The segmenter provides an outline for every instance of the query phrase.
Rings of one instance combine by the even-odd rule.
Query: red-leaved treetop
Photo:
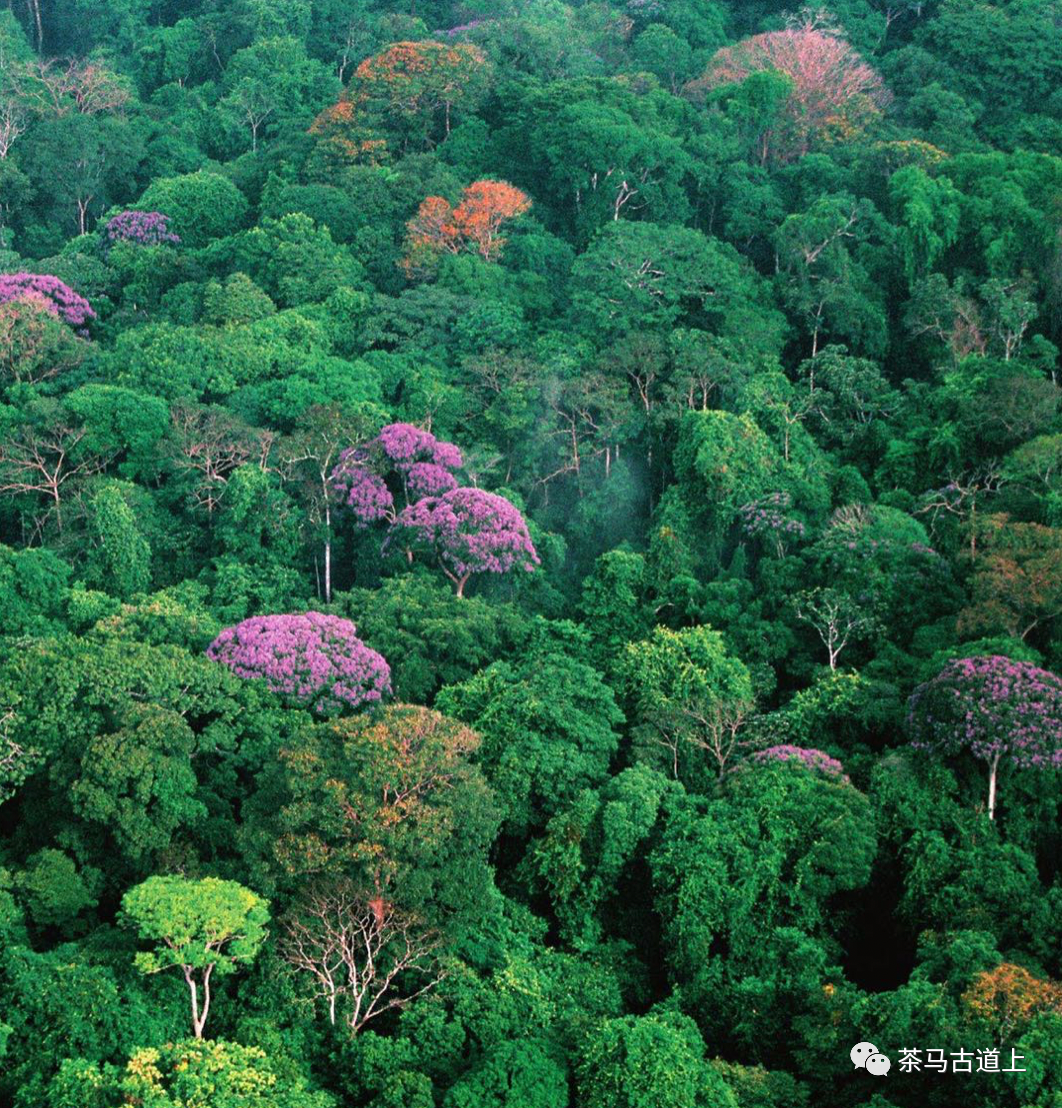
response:
[[[393,522],[399,510],[425,496],[439,496],[457,487],[457,481],[452,472],[462,466],[461,452],[454,444],[438,440],[429,432],[410,423],[396,423],[385,426],[373,440],[363,446],[355,446],[343,451],[330,479],[333,488],[361,527],[384,520]]]
[[[769,71],[783,74],[793,83],[772,141],[774,159],[789,161],[805,154],[814,140],[826,134],[844,135],[860,128],[889,102],[891,96],[877,73],[857,53],[838,30],[824,23],[818,13],[804,13],[799,23],[785,30],[759,34],[716,52],[703,76],[687,85],[686,92],[696,98],[722,86],[742,83],[752,74]]]
[[[988,816],[995,819],[998,766],[1005,761],[1018,768],[1045,769],[1062,765],[1062,678],[1031,664],[996,655],[959,659],[949,662],[937,676],[917,688],[909,700],[907,720],[913,746],[947,755],[969,752],[989,765]]]
[[[403,546],[424,551],[436,560],[446,575],[454,584],[457,596],[463,596],[465,587],[471,575],[488,572],[502,574],[518,567],[530,573],[539,562],[524,519],[518,509],[504,497],[471,487],[460,487],[437,497],[427,496],[398,514],[385,543],[386,548],[396,536]]]
[[[446,253],[456,254],[470,250],[488,262],[498,261],[507,240],[500,233],[505,223],[529,210],[531,206],[530,198],[518,188],[505,182],[480,180],[464,189],[461,202],[454,208],[443,197],[429,196],[422,202],[415,217],[407,223],[406,252],[401,265],[408,275],[431,272],[441,256]]]
[[[369,648],[357,637],[355,624],[339,617],[311,611],[303,614],[277,614],[250,618],[221,632],[207,649],[207,656],[231,669],[236,675],[246,679],[264,679],[268,687],[292,703],[324,714],[377,702],[390,691],[390,669],[383,656]]]

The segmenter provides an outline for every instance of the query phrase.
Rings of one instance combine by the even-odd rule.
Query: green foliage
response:
[[[450,1089],[444,1101],[445,1108],[548,1108],[564,1101],[567,1095],[567,1077],[564,1066],[551,1055],[549,1047],[533,1040],[501,1044],[489,1054],[484,1064],[471,1070]]]
[[[86,585],[99,587],[122,600],[149,589],[151,573],[151,547],[139,530],[134,512],[125,499],[120,487],[108,486],[96,493],[89,503],[89,529],[91,545],[84,574]]]
[[[670,755],[664,764],[678,778],[680,763],[686,768],[693,760],[695,779],[700,778],[706,768],[722,777],[733,754],[732,728],[753,708],[753,684],[747,667],[728,654],[722,635],[706,626],[677,631],[656,627],[649,639],[627,645],[620,671],[646,741],[666,747]],[[699,752],[708,766],[702,766],[681,751],[684,744]]]
[[[615,728],[623,719],[610,689],[590,667],[559,653],[550,653],[522,664],[496,662],[461,684],[444,687],[435,702],[441,710],[472,725],[484,738],[480,756],[485,772],[505,806],[508,827],[517,835],[539,826],[581,789],[603,782],[618,744]]]
[[[207,878],[198,880],[157,876],[150,878],[125,894],[122,901],[122,911],[142,940],[153,944],[153,950],[137,954],[136,965],[141,973],[152,974],[171,967],[213,968],[222,976],[252,962],[265,938],[269,915],[266,902],[236,882]]]
[[[171,229],[189,246],[201,246],[238,228],[245,218],[247,207],[245,198],[229,179],[217,173],[199,171],[195,173],[155,179],[137,202],[141,210],[158,210],[169,217]]]
[[[649,1108],[656,1105],[668,1108],[733,1108],[737,1103],[729,1087],[704,1058],[704,1043],[693,1021],[683,1015],[665,1010],[656,1015],[632,1016],[606,1022],[589,1043],[580,1064],[580,1088],[583,1101],[589,1108]]]
[[[259,1048],[221,1040],[194,1040],[167,1044],[160,1048],[140,1048],[133,1053],[122,1071],[111,1065],[100,1067],[82,1059],[66,1059],[49,1091],[49,1104],[55,1108],[71,1108],[75,1103],[90,1108],[103,1108],[117,1097],[152,1108],[330,1108],[335,1102],[325,1093],[311,1091],[304,1080],[292,1074]]]
[[[3,545],[0,549],[0,590],[5,618],[6,633],[15,636],[28,633],[47,633],[61,626],[65,596],[71,572],[69,566],[52,552],[44,549],[16,550]]]

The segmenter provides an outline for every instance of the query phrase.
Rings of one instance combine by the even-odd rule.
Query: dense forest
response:
[[[1062,273],[1062,4],[1057,0],[841,0],[800,12],[771,0],[12,0],[0,14],[0,938],[0,1107],[32,1108],[1061,1108],[1062,1092]]]

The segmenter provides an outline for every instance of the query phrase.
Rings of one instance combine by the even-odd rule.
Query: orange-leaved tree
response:
[[[402,132],[405,140],[419,138],[425,146],[432,146],[438,115],[442,113],[444,134],[450,134],[453,109],[468,110],[475,106],[487,90],[490,68],[487,58],[477,46],[465,43],[453,46],[433,41],[406,41],[393,44],[381,53],[365,59],[357,68],[351,86],[352,97],[356,104],[383,115],[385,125]]]
[[[365,113],[358,111],[345,91],[337,102],[321,111],[312,122],[308,132],[318,138],[318,145],[314,152],[313,165],[319,170],[324,169],[326,179],[328,169],[359,163],[376,165],[387,159],[387,142],[365,117]]]
[[[973,1020],[990,1028],[997,1042],[1009,1041],[1020,1035],[1037,1015],[1047,1011],[1062,1012],[1062,989],[1057,982],[1037,977],[1021,966],[1013,963],[1002,963],[993,969],[978,974],[961,998],[964,1009]]]
[[[407,223],[406,252],[400,264],[409,276],[424,275],[432,272],[443,254],[456,254],[470,250],[488,262],[497,261],[507,240],[501,233],[504,223],[530,210],[531,199],[518,188],[504,181],[479,180],[464,189],[460,203],[455,208],[443,197],[429,196],[420,204],[416,216]]]

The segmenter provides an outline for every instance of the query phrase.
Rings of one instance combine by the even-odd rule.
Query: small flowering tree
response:
[[[222,631],[206,650],[208,657],[229,667],[238,676],[249,679],[263,678],[269,688],[295,704],[324,714],[379,701],[390,689],[390,670],[383,656],[367,647],[356,635],[356,626],[348,620],[317,612],[283,614],[254,617]]]
[[[15,300],[27,300],[42,307],[54,316],[73,327],[82,330],[89,321],[96,318],[96,314],[86,299],[78,294],[57,277],[51,275],[33,274],[25,271],[0,275],[0,305]]]
[[[1028,663],[997,655],[957,659],[948,663],[936,677],[918,687],[909,700],[907,721],[914,747],[950,755],[967,751],[989,765],[988,818],[995,819],[998,768],[1004,760],[1018,768],[1044,769],[1062,765],[1062,678]]]
[[[792,500],[788,491],[778,491],[748,503],[739,508],[743,531],[751,538],[758,538],[771,547],[778,558],[785,557],[788,543],[804,538],[806,531],[804,523],[788,514]]]
[[[124,242],[149,246],[180,243],[180,237],[169,230],[169,217],[159,212],[153,211],[125,210],[112,217],[105,226],[105,235],[109,243]]]
[[[779,744],[754,753],[751,760],[759,764],[767,764],[781,762],[795,762],[826,776],[848,781],[842,765],[838,760],[817,749],[801,747],[789,744]]]
[[[523,517],[517,508],[504,497],[471,487],[458,487],[440,496],[427,496],[398,514],[385,543],[385,547],[397,536],[411,547],[423,549],[436,559],[445,574],[454,584],[457,596],[463,596],[465,586],[472,575],[485,572],[506,573],[518,567],[530,572],[539,561]]]
[[[331,484],[345,506],[351,510],[360,527],[383,521],[394,522],[399,511],[426,496],[440,496],[456,488],[458,483],[452,472],[462,465],[461,453],[454,444],[437,440],[431,433],[408,423],[396,423],[384,427],[372,441],[363,446],[355,446],[343,451],[331,475]]]

